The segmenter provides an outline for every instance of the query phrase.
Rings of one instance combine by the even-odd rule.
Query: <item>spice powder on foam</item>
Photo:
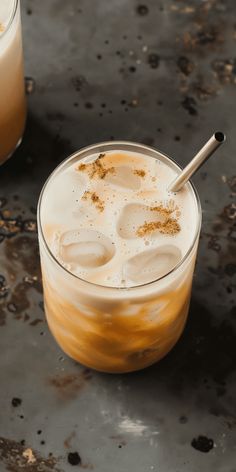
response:
[[[159,213],[164,219],[164,221],[152,221],[148,223],[146,222],[137,229],[137,236],[142,237],[157,230],[163,234],[173,235],[178,233],[181,228],[176,218],[170,216],[174,211],[177,218],[180,216],[180,212],[171,199],[166,206],[161,204],[150,208],[151,211]],[[96,178],[104,179],[108,173],[113,174],[115,173],[115,167],[105,167],[103,161],[106,155],[101,153],[94,162],[86,164],[82,163],[78,166],[77,170],[88,173],[90,179]],[[91,199],[95,206],[100,212],[104,211],[104,203],[95,192],[85,191],[82,199],[85,200]],[[134,173],[141,177],[145,177],[146,173],[143,169],[135,169]]]
[[[96,193],[97,192],[85,191],[82,197],[83,200],[91,200],[94,204],[98,211],[103,212],[105,207],[104,202],[105,201],[102,201]]]
[[[144,178],[146,174],[145,170],[141,169],[136,169],[132,172],[137,175],[138,175],[138,176],[143,178],[143,176]]]
[[[178,222],[178,218],[181,213],[177,207],[171,199],[166,206],[161,204],[157,206],[149,208],[150,210],[157,213],[164,218],[164,221],[156,221],[146,222],[138,228],[136,233],[139,237],[143,237],[154,232],[158,230],[162,234],[170,235],[174,235],[178,233],[181,229],[180,225]],[[176,217],[169,216],[175,212]]]
[[[83,163],[82,163],[78,166],[77,170],[84,172],[87,172],[91,180],[95,177],[102,179],[103,179],[107,176],[106,175],[110,173],[113,174],[115,173],[115,168],[113,167],[105,167],[103,162],[105,157],[105,154],[100,154],[97,159],[93,162],[87,164]]]

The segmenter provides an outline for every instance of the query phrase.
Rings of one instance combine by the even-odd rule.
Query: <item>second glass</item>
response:
[[[0,5],[0,105],[0,165],[9,158],[20,142],[23,134],[26,116],[26,104],[24,84],[23,61],[22,40],[21,33],[20,0],[1,0]]]

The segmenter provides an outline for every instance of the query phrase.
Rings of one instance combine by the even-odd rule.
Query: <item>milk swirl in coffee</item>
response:
[[[109,151],[92,155],[69,165],[61,173],[56,175],[50,186],[46,190],[42,207],[42,223],[48,245],[56,258],[68,271],[83,279],[103,286],[120,287],[128,287],[146,284],[166,275],[178,264],[188,251],[193,241],[196,230],[196,201],[192,191],[187,188],[176,194],[167,193],[168,184],[176,178],[176,171],[166,162],[133,152]]]

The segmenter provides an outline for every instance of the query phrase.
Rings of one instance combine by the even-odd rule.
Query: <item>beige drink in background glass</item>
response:
[[[25,125],[26,111],[26,106],[24,86],[23,61],[21,31],[20,2],[17,0],[0,0],[0,165],[9,158],[21,140]]]
[[[127,372],[144,368],[165,356],[175,344],[182,333],[187,317],[201,222],[201,211],[198,197],[190,182],[177,194],[169,193],[167,189],[179,172],[179,167],[165,155],[147,146],[126,142],[108,142],[88,147],[74,154],[57,167],[44,186],[39,200],[38,211],[39,240],[46,316],[50,329],[61,347],[71,357],[89,367],[106,372]]]

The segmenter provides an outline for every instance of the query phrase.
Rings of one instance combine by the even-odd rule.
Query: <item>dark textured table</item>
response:
[[[35,80],[35,91],[32,79],[27,82],[29,110],[27,127],[22,146],[0,171],[0,472],[50,472],[86,469],[101,472],[184,472],[236,472],[236,309],[235,304],[236,178],[235,153],[236,75],[236,33],[234,0],[185,1],[177,0],[109,0],[23,0],[22,4],[26,75]],[[228,137],[227,143],[202,169],[194,179],[201,198],[203,209],[203,226],[189,319],[184,334],[176,347],[163,361],[144,371],[128,375],[103,375],[84,368],[66,357],[56,344],[48,330],[44,316],[36,227],[36,207],[40,188],[50,172],[63,158],[84,145],[110,139],[124,139],[142,142],[154,146],[185,164],[211,134],[217,129],[225,131]]]

